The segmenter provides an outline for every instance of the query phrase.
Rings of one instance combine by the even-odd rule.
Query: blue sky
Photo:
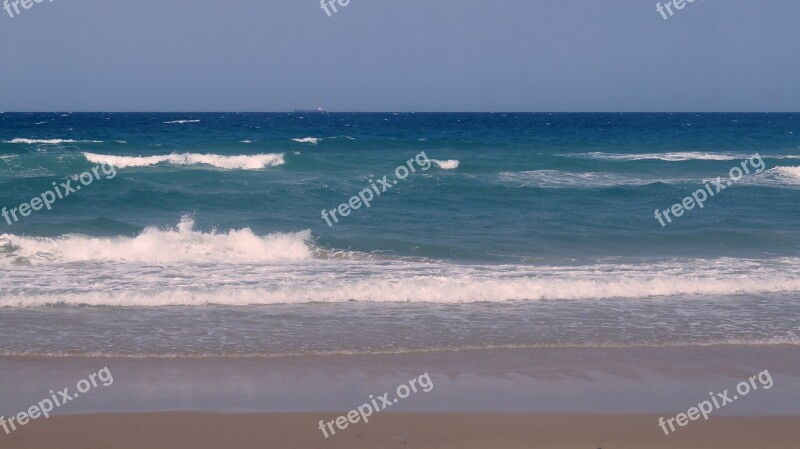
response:
[[[0,9],[0,111],[280,111],[321,106],[333,111],[800,111],[800,59],[798,55],[800,3],[793,0],[696,0],[665,21],[650,0],[354,0],[329,18],[316,0],[129,0],[45,0],[13,18]]]

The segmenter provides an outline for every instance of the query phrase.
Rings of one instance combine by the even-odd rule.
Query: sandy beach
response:
[[[655,416],[641,415],[515,414],[386,414],[365,425],[359,425],[326,439],[314,429],[320,414],[251,414],[231,415],[200,413],[158,413],[148,414],[81,415],[55,418],[2,439],[4,449],[130,449],[153,448],[187,449],[252,448],[312,449],[316,448],[445,449],[596,449],[750,449],[754,448],[795,449],[800,438],[800,417],[724,417],[690,425],[668,437],[659,434]]]
[[[58,410],[55,417],[33,421],[0,439],[3,448],[115,449],[140,448],[365,448],[622,448],[795,448],[800,436],[798,351],[792,346],[755,347],[727,347],[543,349],[347,356],[282,357],[278,358],[142,359],[7,357],[0,359],[0,412],[8,416],[38,402],[49,388],[65,386],[106,365],[115,378],[113,384],[93,390]],[[733,390],[739,381],[768,367],[775,383],[713,412],[708,421],[698,419],[666,436],[658,426],[658,418],[675,416],[707,398],[708,391]],[[331,421],[386,391],[392,393],[395,387],[424,372],[430,373],[432,389],[419,392],[370,417],[369,423],[358,422],[325,438],[319,427],[320,420]]]

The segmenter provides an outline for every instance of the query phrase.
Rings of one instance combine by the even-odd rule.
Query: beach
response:
[[[3,445],[11,449],[70,449],[97,448],[134,449],[144,447],[160,447],[177,449],[252,448],[310,449],[315,448],[383,448],[478,449],[489,447],[508,449],[546,448],[554,449],[606,448],[635,449],[644,447],[656,449],[746,449],[757,447],[776,449],[795,449],[799,435],[797,417],[724,417],[705,424],[702,428],[689,428],[669,440],[653,434],[649,428],[656,417],[644,415],[493,414],[390,414],[378,418],[368,427],[328,440],[307,431],[308,426],[313,426],[319,415],[301,414],[270,414],[224,415],[189,413],[89,415],[53,419],[35,430],[23,431]]]
[[[797,443],[799,416],[797,405],[800,397],[800,356],[794,347],[731,347],[506,350],[392,355],[197,359],[3,358],[0,367],[2,413],[26,409],[42,397],[41,384],[57,387],[68,378],[77,379],[104,366],[115,376],[112,384],[75,400],[51,418],[35,420],[4,437],[9,447],[41,448],[104,447],[299,447],[478,447],[489,444],[499,448],[646,447],[724,448],[753,447],[788,448]],[[658,419],[673,416],[708,398],[708,391],[733,391],[739,382],[767,367],[774,383],[713,412],[708,420],[698,419],[665,436]],[[327,436],[319,429],[320,421],[330,421],[386,392],[394,396],[395,387],[425,372],[431,376],[430,391],[420,390],[361,421]]]

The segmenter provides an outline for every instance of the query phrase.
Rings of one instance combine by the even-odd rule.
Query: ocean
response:
[[[550,347],[645,347],[725,345],[800,345],[800,208],[800,116],[793,114],[440,113],[0,113],[0,207],[13,208],[100,164],[113,164],[116,176],[105,176],[45,208],[0,224],[0,355],[158,357],[277,357],[310,354],[358,354]],[[764,165],[662,228],[653,211],[667,209],[757,154]],[[322,216],[385,176],[398,182],[371,202],[329,226]],[[430,166],[397,181],[394,170],[423,153]]]

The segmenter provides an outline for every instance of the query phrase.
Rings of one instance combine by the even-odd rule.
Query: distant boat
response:
[[[312,110],[306,109],[295,109],[294,112],[297,113],[324,113],[326,112],[324,108],[323,107],[319,107],[316,109],[310,109]]]

